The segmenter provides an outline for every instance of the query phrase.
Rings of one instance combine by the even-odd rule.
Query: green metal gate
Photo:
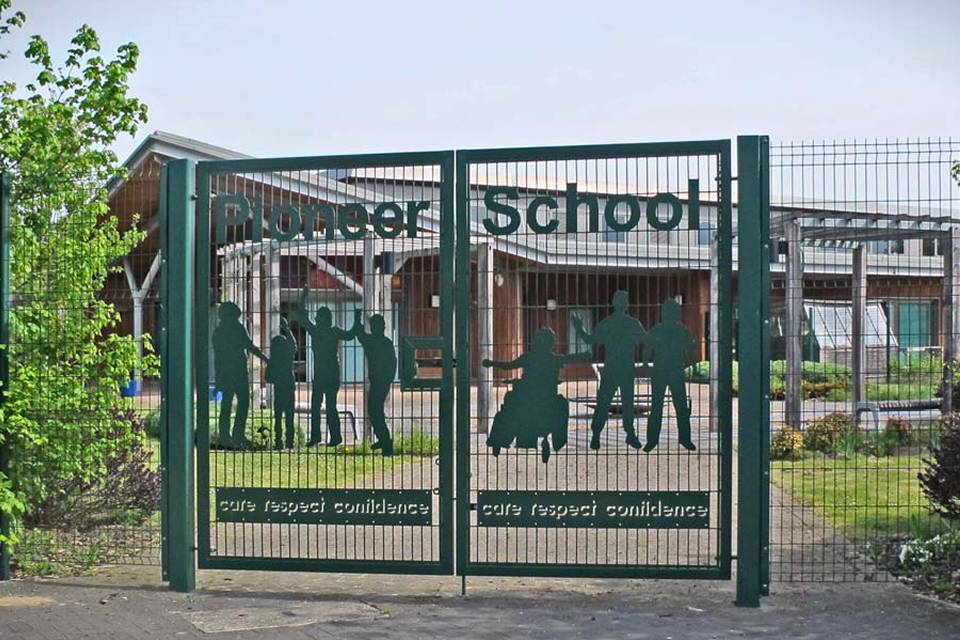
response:
[[[458,569],[464,575],[498,575],[729,578],[731,554],[731,222],[729,141],[464,151],[457,154],[457,366]]]
[[[198,567],[494,575],[730,578],[732,556],[732,217],[730,140],[717,141],[198,162],[196,169],[196,240],[193,252],[192,162],[169,162],[163,176],[164,285],[165,563],[174,588],[192,590],[192,406],[196,399]],[[741,138],[741,265],[740,341],[752,384],[741,388],[740,482],[740,565],[738,602],[752,605],[765,583],[765,494],[762,490],[765,377],[764,148],[760,137]],[[352,382],[342,369],[363,361],[362,382]]]
[[[198,163],[197,328],[197,369],[199,567],[421,573],[451,573],[453,566],[453,395],[452,322],[453,260],[452,153],[439,152],[294,159],[205,162]],[[357,383],[351,369],[361,360],[366,374]]]

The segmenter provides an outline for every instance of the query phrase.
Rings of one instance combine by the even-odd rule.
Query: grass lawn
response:
[[[409,455],[399,455],[384,457],[377,452],[365,451],[349,454],[320,446],[316,448],[277,452],[273,451],[210,451],[210,482],[212,486],[255,487],[287,488],[292,487],[319,488],[349,486],[354,482],[369,475],[384,476],[414,459]]]
[[[847,457],[836,457],[808,453],[804,459],[793,461],[776,461],[772,462],[773,480],[775,484],[803,503],[813,508],[814,512],[849,538],[864,539],[902,535],[914,535],[925,529],[938,529],[941,524],[938,518],[929,513],[927,500],[922,491],[917,475],[923,466],[920,455],[899,455],[884,457],[875,457],[858,454]]]
[[[262,450],[235,451],[211,449],[209,459],[210,485],[215,486],[292,488],[296,487],[316,488],[345,487],[368,476],[382,477],[415,460],[427,459],[439,453],[439,441],[421,431],[416,430],[395,439],[395,456],[385,457],[370,448],[370,444],[342,446],[332,449],[323,446],[282,451]],[[150,437],[147,443],[153,454],[153,460],[159,462],[159,440]],[[199,469],[200,459],[196,461]]]

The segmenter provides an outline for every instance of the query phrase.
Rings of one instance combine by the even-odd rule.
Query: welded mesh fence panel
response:
[[[23,437],[10,443],[15,466],[25,470],[24,478],[43,468],[42,490],[31,486],[32,510],[23,523],[22,540],[15,550],[14,563],[26,574],[58,573],[104,563],[160,564],[158,363],[153,356],[159,334],[159,233],[155,230],[160,162],[151,156],[114,187],[93,182],[81,189],[52,180],[41,186],[14,183],[12,265],[11,395],[19,401],[15,412],[31,422],[40,440]],[[144,358],[137,357],[136,335],[143,344]],[[109,228],[119,228],[120,235],[110,236]]]
[[[443,432],[442,420],[451,425],[452,392],[439,389],[441,373],[452,381],[451,362],[435,342],[452,317],[441,298],[443,216],[450,216],[439,155],[355,165],[345,159],[298,164],[294,161],[244,170],[221,167],[200,175],[198,186],[210,199],[201,199],[198,320],[200,566],[435,571],[453,555],[443,552],[442,519],[452,535],[452,513],[441,489],[441,449],[452,451],[452,433]],[[413,378],[438,382],[417,387],[407,385]],[[421,348],[423,338],[435,348]]]
[[[718,354],[719,290],[730,277],[719,266],[721,152],[641,149],[626,145],[615,151],[538,149],[466,152],[461,158],[461,219],[458,232],[458,296],[469,296],[469,343],[458,344],[458,368],[465,366],[464,350],[470,354],[469,376],[458,370],[458,407],[469,398],[470,420],[458,422],[458,460],[465,573],[559,575],[691,575],[728,568],[729,460],[729,412],[718,367],[711,367],[711,353]],[[673,517],[681,503],[695,507],[700,518]]]
[[[918,478],[930,445],[939,439],[942,411],[952,398],[943,398],[945,364],[956,358],[957,290],[950,277],[951,228],[960,220],[960,192],[949,171],[960,156],[960,142],[946,140],[781,143],[771,145],[771,232],[781,252],[772,267],[772,337],[771,482],[772,574],[773,580],[818,581],[891,580],[900,541],[935,534],[944,523],[932,514]]]

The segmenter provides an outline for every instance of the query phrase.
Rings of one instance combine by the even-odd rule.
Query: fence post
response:
[[[738,498],[737,606],[759,606],[759,597],[768,589],[769,519],[769,325],[769,139],[765,136],[739,136],[738,141],[738,231],[739,237],[738,282],[739,314],[738,355],[739,359]]]
[[[0,404],[4,403],[9,382],[9,361],[8,356],[9,334],[10,289],[10,263],[9,244],[10,224],[9,199],[11,183],[11,177],[9,173],[0,172]],[[10,551],[8,543],[0,543],[0,581],[11,580]],[[10,451],[7,439],[5,436],[0,446],[0,469],[4,474],[8,473]],[[8,515],[0,511],[0,534],[6,537],[11,534],[11,523]]]
[[[162,418],[165,486],[162,515],[165,538],[163,548],[166,553],[164,564],[172,590],[191,593],[195,587],[195,571],[194,446],[193,337],[194,239],[195,228],[194,203],[194,163],[189,160],[173,160],[163,166],[161,180],[161,247],[163,263],[162,280],[162,304],[165,322],[162,329],[161,350],[162,367],[161,380],[163,412]]]

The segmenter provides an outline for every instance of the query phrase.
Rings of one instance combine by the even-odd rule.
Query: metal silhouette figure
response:
[[[616,392],[619,390],[622,410],[623,427],[626,434],[626,443],[637,450],[643,446],[637,437],[634,426],[634,411],[635,347],[644,336],[644,327],[639,321],[627,314],[629,303],[626,291],[616,291],[612,299],[614,312],[599,322],[589,335],[583,328],[582,318],[574,314],[571,318],[576,332],[580,339],[589,344],[599,344],[605,347],[604,364],[600,377],[595,410],[591,422],[592,437],[590,445],[592,449],[600,449],[600,436],[607,422],[611,403]]]
[[[537,448],[539,443],[543,463],[548,461],[552,449],[557,452],[566,444],[568,436],[569,401],[557,391],[560,380],[559,373],[562,366],[572,361],[589,361],[592,357],[590,353],[569,354],[561,355],[554,353],[555,335],[551,328],[542,328],[535,335],[532,348],[512,361],[484,360],[481,365],[505,370],[523,368],[521,379],[514,381],[513,389],[507,393],[501,406],[495,415],[487,443],[495,456],[515,442],[518,448]]]
[[[360,327],[356,336],[363,347],[369,370],[369,386],[366,399],[367,414],[372,424],[376,440],[372,448],[381,450],[384,456],[392,456],[394,451],[391,433],[386,423],[385,404],[395,378],[397,369],[397,358],[393,341],[385,335],[385,318],[380,314],[373,314],[369,319],[371,331],[367,333]]]
[[[297,350],[297,343],[285,318],[280,318],[280,333],[272,338],[270,344],[270,352],[267,368],[266,381],[273,384],[273,409],[275,444],[277,450],[294,448],[295,389],[296,385],[293,368]],[[284,422],[286,428],[284,433]]]
[[[224,302],[218,308],[219,322],[212,335],[212,342],[214,353],[215,387],[222,395],[218,419],[219,441],[220,445],[226,447],[232,446],[238,448],[249,446],[250,442],[245,435],[246,423],[249,411],[250,397],[247,357],[247,351],[263,360],[267,360],[266,356],[253,342],[240,320],[242,313],[240,309],[234,302]],[[232,434],[230,428],[230,420],[234,398],[237,402]]]
[[[352,326],[348,332],[333,324],[333,314],[328,307],[320,307],[314,315],[312,323],[305,312],[307,301],[307,287],[300,294],[300,323],[310,337],[310,347],[313,352],[313,383],[310,396],[310,438],[306,446],[320,445],[320,413],[325,400],[327,405],[326,412],[328,437],[326,446],[335,447],[343,442],[343,436],[340,432],[340,414],[337,408],[337,396],[340,392],[340,340],[352,340],[359,330],[362,318],[359,308],[354,314]]]
[[[697,450],[691,439],[690,416],[691,410],[686,391],[684,372],[687,356],[693,346],[693,342],[689,329],[680,322],[681,305],[675,300],[669,298],[661,306],[661,322],[650,329],[642,339],[648,353],[653,351],[652,398],[652,408],[648,417],[647,434],[647,442],[644,451],[649,452],[657,447],[661,430],[666,389],[670,390],[672,401],[677,417],[680,445],[690,451]]]

